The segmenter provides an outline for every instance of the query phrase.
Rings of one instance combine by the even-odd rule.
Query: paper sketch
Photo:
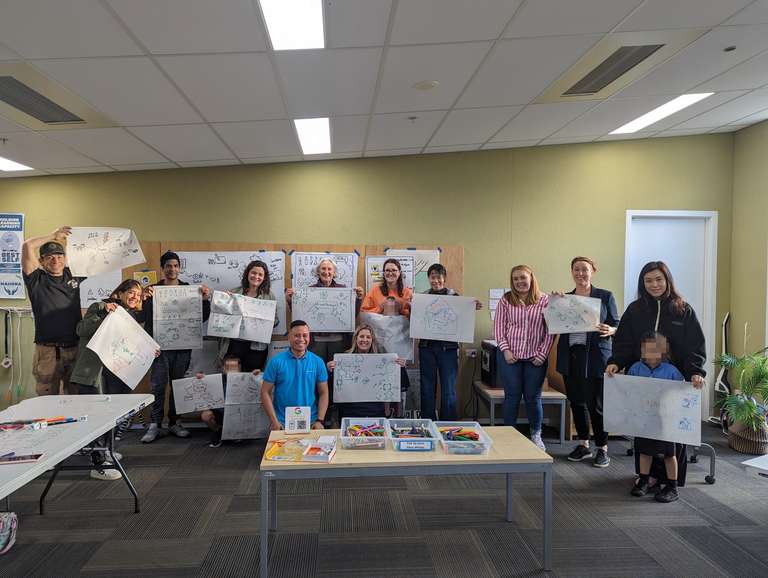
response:
[[[268,267],[270,276],[271,290],[277,300],[276,312],[278,323],[271,331],[275,334],[287,334],[286,318],[287,314],[285,295],[285,253],[281,251],[233,251],[213,252],[179,251],[180,262],[180,275],[184,280],[194,284],[205,284],[213,290],[228,291],[235,287],[241,286],[243,272],[248,263],[255,260],[262,260]]]
[[[219,337],[233,338],[264,343],[270,343],[274,324],[277,303],[271,300],[259,299],[214,290],[211,300],[211,314],[207,326],[207,335]]]
[[[154,336],[164,350],[195,349],[202,349],[202,298],[199,285],[165,286],[159,285],[154,287],[153,304],[153,318]]]
[[[498,303],[503,297],[505,293],[510,291],[509,287],[505,289],[499,288],[490,288],[489,291],[489,312],[492,323],[495,319],[495,315]]]
[[[393,257],[397,258],[404,257],[412,257],[414,260],[413,273],[414,271],[414,293],[424,293],[430,289],[427,272],[429,267],[433,264],[440,263],[440,255],[441,251],[438,249],[431,250],[413,249],[386,249],[385,254],[389,257]]]
[[[600,299],[567,294],[562,296],[556,295],[551,295],[547,307],[543,311],[549,334],[563,334],[579,332],[588,332],[597,331],[596,325],[600,322],[601,303]]]
[[[389,353],[395,353],[400,357],[407,360],[413,360],[414,356],[413,347],[413,341],[409,335],[409,319],[403,316],[386,316],[376,313],[364,312],[359,315],[359,324],[369,324],[373,329],[378,343]]]
[[[415,338],[470,343],[474,342],[475,315],[476,307],[475,299],[471,297],[425,294],[414,294],[411,304],[410,331],[410,337]]]
[[[333,374],[333,396],[334,402],[365,402],[384,401],[395,402],[400,401],[400,367],[396,362],[397,354],[338,354],[334,355],[335,368]]]
[[[67,243],[67,257],[68,265],[73,275],[77,277],[87,277],[110,271],[119,270],[139,264],[144,263],[145,259],[137,238],[132,230],[121,228],[95,228],[73,227]]]
[[[226,384],[225,405],[261,403],[261,386],[263,382],[262,374],[256,377],[253,373],[247,372],[242,373],[227,373],[226,378]]]
[[[86,309],[93,303],[106,299],[122,281],[122,270],[117,270],[103,273],[89,277],[81,282],[80,287],[80,294],[81,308]]]
[[[298,289],[316,284],[318,280],[315,269],[322,259],[327,258],[333,259],[337,266],[336,282],[348,288],[354,288],[357,284],[357,270],[359,257],[357,253],[338,253],[304,252],[294,251],[291,256],[292,287]]]
[[[183,414],[211,409],[222,408],[224,404],[223,382],[221,374],[206,375],[202,380],[195,377],[172,380],[176,410],[178,414]]]
[[[384,262],[390,257],[384,256],[366,256],[366,292],[369,292],[375,285],[380,284],[383,279],[383,268]],[[397,258],[401,266],[401,273],[403,281],[405,287],[413,288],[414,284],[414,258],[411,256],[407,257],[399,257]]]
[[[353,289],[335,288],[323,288],[305,287],[295,291],[292,301],[292,318],[304,320],[309,325],[311,332],[353,332],[355,319],[355,294]]]
[[[690,383],[686,382],[631,376],[618,374],[604,379],[604,403],[605,429],[612,432],[698,446],[701,444],[701,391],[694,389]]]
[[[147,372],[155,358],[155,353],[160,347],[130,315],[126,310],[119,306],[115,311],[107,315],[87,345],[87,347],[96,353],[107,368],[131,388],[135,388]]]
[[[222,431],[222,440],[239,439],[255,439],[264,438],[269,435],[269,420],[261,404],[239,404],[237,405],[226,405],[224,409],[224,420]]]

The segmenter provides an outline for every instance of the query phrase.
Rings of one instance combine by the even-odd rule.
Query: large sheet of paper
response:
[[[391,257],[383,256],[367,256],[365,260],[366,270],[366,292],[368,292],[376,285],[381,283],[383,279],[383,270],[384,262]],[[403,281],[405,287],[413,288],[414,284],[414,258],[410,256],[408,257],[397,257],[401,267],[401,274]]]
[[[145,259],[138,240],[133,230],[122,228],[97,228],[73,227],[67,243],[67,259],[69,268],[74,276],[87,277],[110,271],[119,270],[143,263]]]
[[[505,289],[499,288],[490,288],[489,291],[489,311],[492,323],[495,319],[495,315],[497,307],[499,302],[503,297],[505,293],[510,291],[509,287]]]
[[[122,281],[122,270],[116,270],[88,277],[81,282],[80,287],[80,294],[81,308],[86,309],[95,302],[101,301],[109,297]]]
[[[378,343],[389,353],[395,353],[400,357],[407,360],[414,360],[413,341],[409,335],[409,322],[408,318],[399,315],[395,316],[385,316],[380,314],[368,312],[361,312],[359,318],[360,324],[367,324],[372,327]]]
[[[132,317],[126,310],[119,306],[114,312],[108,314],[86,346],[96,353],[104,365],[130,388],[134,389],[146,374],[155,358],[155,353],[160,347]]]
[[[153,319],[154,337],[164,350],[202,349],[202,299],[200,286],[194,285],[163,286],[159,285],[154,287],[153,302]]]
[[[270,343],[277,305],[276,301],[248,297],[238,294],[231,294],[220,291],[214,291],[211,298],[211,313],[207,327],[207,335],[228,338],[233,338],[264,343]]]
[[[278,324],[272,329],[273,333],[282,335],[287,333],[287,313],[285,295],[285,253],[281,251],[234,251],[214,252],[192,251],[179,251],[180,262],[180,274],[186,281],[196,284],[204,284],[213,289],[224,291],[228,291],[241,286],[242,276],[246,266],[252,261],[260,260],[267,264],[270,276],[271,290],[277,301],[277,314]]]
[[[543,313],[547,326],[549,334],[563,334],[579,332],[588,332],[597,331],[596,325],[600,322],[601,299],[567,294],[562,296],[556,295],[550,296],[549,302]]]
[[[427,294],[414,294],[411,304],[410,329],[410,337],[414,338],[469,343],[474,342],[476,300],[471,297]]]
[[[331,258],[337,265],[336,282],[350,288],[354,288],[357,284],[357,272],[359,257],[358,253],[340,253],[306,252],[294,251],[291,255],[292,287],[298,289],[316,284],[318,280],[316,268],[322,259]]]
[[[333,374],[333,396],[334,402],[399,402],[401,397],[400,384],[400,367],[396,362],[397,354],[393,353],[385,354],[338,354],[334,355],[335,368]]]
[[[25,299],[25,287],[22,276],[21,255],[22,246],[24,241],[24,213],[0,213],[0,299]]]
[[[414,293],[424,293],[430,289],[427,272],[429,267],[433,264],[440,263],[440,249],[431,250],[413,249],[386,249],[385,254],[389,257],[412,257],[414,260]]]
[[[184,378],[172,381],[176,411],[178,415],[211,409],[221,408],[225,405],[222,378],[222,374],[212,374],[200,379],[196,377]]]
[[[623,375],[618,374],[611,377],[604,377],[604,418],[606,431],[697,446],[701,445],[701,391],[694,388],[690,383],[686,382]]]
[[[224,421],[222,431],[222,440],[239,439],[256,439],[268,437],[270,426],[269,419],[261,404],[239,404],[237,405],[226,405],[224,409]]]
[[[342,288],[325,288],[305,287],[295,291],[292,300],[292,319],[297,320],[303,320],[308,323],[311,332],[353,332],[355,320],[355,294],[354,289]]]
[[[227,373],[226,377],[227,387],[226,385],[225,405],[232,405],[261,403],[261,386],[263,382],[262,374],[257,376],[250,372],[243,372],[241,373]]]

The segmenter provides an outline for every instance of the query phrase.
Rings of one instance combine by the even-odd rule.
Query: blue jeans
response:
[[[436,389],[438,373],[439,375],[441,396],[440,411],[441,420],[451,421],[457,419],[456,400],[456,385],[458,366],[457,347],[446,348],[442,345],[431,343],[429,345],[419,346],[421,413],[421,418],[436,420]]]
[[[516,426],[521,396],[525,399],[526,413],[529,421],[531,433],[541,431],[543,416],[543,411],[541,401],[541,394],[544,378],[546,377],[547,365],[546,361],[540,366],[535,366],[531,360],[519,360],[512,364],[507,363],[502,352],[497,349],[497,364],[505,394],[503,406],[504,422],[506,426]]]

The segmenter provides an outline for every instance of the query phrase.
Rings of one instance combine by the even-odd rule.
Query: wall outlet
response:
[[[477,356],[477,349],[465,349],[465,356],[468,358],[476,358]]]

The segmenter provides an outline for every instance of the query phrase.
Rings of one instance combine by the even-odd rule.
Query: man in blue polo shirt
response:
[[[310,329],[305,321],[296,320],[291,323],[289,334],[290,348],[272,358],[265,369],[261,395],[263,407],[269,417],[272,430],[284,429],[285,415],[285,408],[293,406],[311,406],[312,429],[322,429],[329,403],[328,376],[325,365],[321,358],[308,350],[310,339]]]

